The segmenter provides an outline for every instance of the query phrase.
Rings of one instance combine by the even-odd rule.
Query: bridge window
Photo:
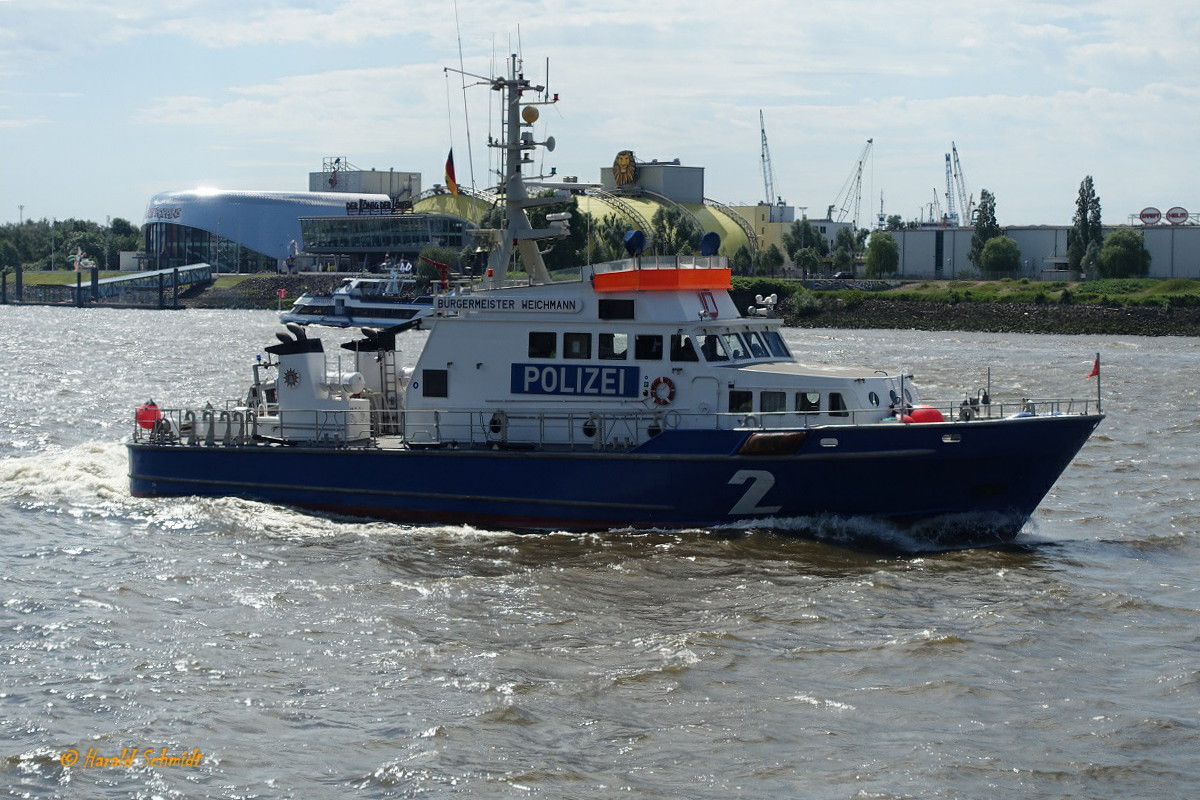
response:
[[[692,337],[685,334],[676,334],[671,336],[670,345],[671,349],[670,356],[672,361],[681,362],[695,362],[699,361],[699,356],[693,343]]]
[[[768,351],[759,334],[754,332],[748,332],[744,334],[751,356],[755,358],[766,358],[768,355]]]
[[[730,333],[722,335],[730,356],[735,361],[748,359],[748,352],[744,343],[739,335],[735,333]]]
[[[603,360],[626,360],[628,355],[628,335],[624,333],[600,333],[598,342],[599,358]]]
[[[708,362],[720,362],[729,360],[729,356],[722,341],[720,336],[713,334],[701,336],[701,351]]]
[[[640,360],[661,360],[663,357],[663,337],[659,335],[640,334],[635,336],[635,359]]]
[[[591,359],[591,333],[579,333],[565,332],[563,336],[564,358],[571,359]]]
[[[528,336],[528,357],[533,358],[555,358],[557,354],[556,347],[556,333],[552,332],[545,332],[531,331]]]
[[[763,335],[771,355],[782,358],[790,358],[791,355],[781,335],[776,331],[765,331]]]

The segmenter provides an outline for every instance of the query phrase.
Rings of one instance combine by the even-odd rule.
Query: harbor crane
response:
[[[762,169],[766,204],[770,205],[776,202],[773,169],[770,156],[764,118],[762,110],[760,108],[761,152]]]
[[[834,202],[829,208],[829,217],[835,222],[844,222],[852,208],[853,212],[851,219],[854,230],[858,230],[858,222],[861,200],[862,177],[863,168],[873,144],[873,138],[867,140],[863,150],[850,174]],[[834,218],[835,209],[837,214]]]
[[[957,195],[958,205],[962,215],[962,225],[973,225],[974,207],[974,200],[973,195],[968,196],[957,150],[953,140],[951,146],[951,154],[947,156],[948,162],[947,168],[950,169],[950,160],[953,167],[952,171],[955,191]]]
[[[956,201],[956,190],[953,184],[953,175],[951,153],[945,153],[946,205],[946,224],[950,226],[957,227],[960,221],[958,212],[955,207]]]

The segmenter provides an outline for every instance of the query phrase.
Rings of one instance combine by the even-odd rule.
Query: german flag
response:
[[[445,167],[445,179],[447,187],[450,193],[457,196],[459,194],[458,185],[456,180],[452,147],[449,152]]]

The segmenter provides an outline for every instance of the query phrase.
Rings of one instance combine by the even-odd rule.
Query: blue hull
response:
[[[941,545],[969,545],[977,535],[992,541],[1012,539],[1102,419],[1099,414],[944,424],[814,428],[793,436],[781,447],[747,448],[750,431],[668,431],[627,453],[433,449],[427,450],[342,449],[280,446],[213,447],[130,442],[129,447],[131,491],[135,496],[234,496],[341,514],[413,522],[464,523],[488,528],[586,530],[628,527],[709,527],[735,523],[828,517],[884,520],[904,526],[935,523]]]

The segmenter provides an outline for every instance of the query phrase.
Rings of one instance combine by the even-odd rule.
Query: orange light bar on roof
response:
[[[595,292],[650,291],[697,290],[729,290],[731,286],[731,270],[727,268],[689,268],[685,269],[658,269],[634,270],[595,274],[593,285]]]

